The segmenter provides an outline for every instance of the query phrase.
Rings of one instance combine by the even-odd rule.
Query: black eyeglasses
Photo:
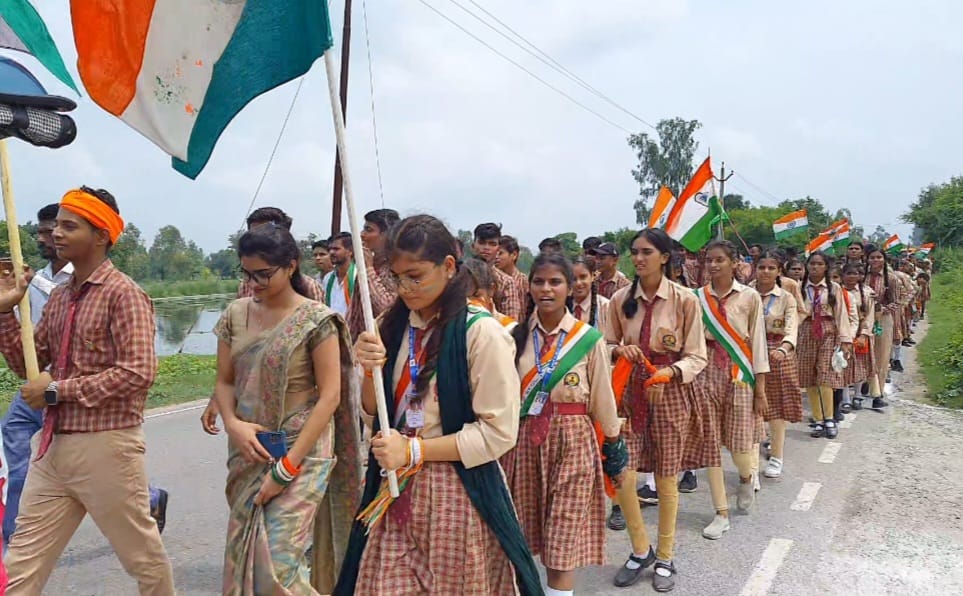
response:
[[[281,268],[280,266],[269,269],[258,270],[253,272],[248,271],[239,266],[238,269],[239,276],[242,281],[248,282],[252,281],[261,286],[265,286],[269,284],[271,279]]]

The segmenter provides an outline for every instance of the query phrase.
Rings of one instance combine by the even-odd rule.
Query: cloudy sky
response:
[[[947,0],[903,2],[873,0],[815,1],[789,4],[762,0],[728,2],[656,0],[475,0],[601,92],[649,123],[676,116],[700,120],[700,159],[710,147],[714,158],[737,172],[726,191],[742,193],[755,205],[812,195],[832,209],[849,206],[857,223],[871,230],[878,224],[907,238],[911,230],[898,219],[923,186],[963,173],[963,67],[963,3]],[[647,126],[557,74],[474,19],[457,5],[482,14],[469,0],[369,0],[367,5],[385,206],[407,214],[424,211],[445,219],[453,230],[486,221],[501,222],[527,246],[558,232],[575,231],[580,237],[635,224],[632,204],[637,194],[625,130],[650,131]],[[131,129],[81,97],[75,116],[81,133],[72,147],[53,151],[12,143],[16,198],[23,220],[68,188],[84,184],[112,189],[127,220],[138,225],[150,242],[159,227],[172,223],[208,252],[225,247],[227,236],[242,223],[295,92],[296,81],[257,99],[228,127],[204,173],[194,183],[172,171],[168,157]],[[295,235],[329,232],[334,141],[323,66],[319,61],[306,79],[256,205],[278,205],[295,217]],[[360,212],[383,205],[377,173],[361,0],[355,0],[348,125],[353,174]],[[34,0],[78,81],[66,0]],[[430,5],[616,125],[609,124],[536,81],[425,6]],[[70,94],[52,77],[33,67],[51,92]],[[344,0],[332,0],[337,46]]]

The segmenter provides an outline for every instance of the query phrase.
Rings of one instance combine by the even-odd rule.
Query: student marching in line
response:
[[[852,333],[849,316],[841,287],[827,278],[832,264],[831,258],[821,251],[816,251],[807,258],[805,275],[802,286],[804,311],[798,334],[797,351],[800,385],[806,389],[814,421],[811,436],[833,439],[839,434],[833,411],[833,389],[845,387],[842,375],[833,368],[834,351],[839,347],[848,358],[852,351]]]
[[[605,475],[618,487],[624,477],[628,456],[612,389],[609,355],[602,332],[575,317],[566,309],[573,287],[572,266],[562,254],[542,253],[534,260],[529,279],[530,293],[529,316],[514,329],[517,368],[521,382],[521,419],[517,445],[501,459],[525,536],[533,555],[540,556],[547,573],[547,595],[570,596],[574,589],[576,568],[605,564]],[[605,438],[600,451],[593,422],[599,426]]]
[[[624,391],[616,386],[616,397],[621,400],[620,415],[628,419],[622,430],[630,456],[629,467],[616,496],[627,521],[633,551],[614,579],[615,586],[626,587],[639,581],[645,568],[655,563],[653,586],[660,593],[674,588],[676,569],[672,562],[678,506],[677,476],[681,470],[720,465],[720,454],[712,441],[705,441],[703,435],[709,425],[703,420],[708,413],[705,396],[698,392],[692,382],[707,364],[703,322],[697,299],[691,291],[669,281],[665,274],[673,243],[664,230],[646,229],[637,234],[630,247],[637,275],[631,285],[618,291],[610,302],[606,338],[616,359],[615,380],[627,369]],[[660,500],[657,550],[653,551],[646,532],[636,492],[636,471],[654,472]]]
[[[617,290],[630,285],[628,278],[618,269],[619,253],[617,246],[610,242],[605,242],[594,249],[593,253],[597,260],[599,293],[610,300]]]
[[[519,525],[498,459],[515,446],[519,417],[519,381],[514,362],[515,345],[511,337],[487,311],[468,304],[469,273],[456,262],[456,240],[437,218],[420,214],[403,220],[391,230],[386,249],[393,274],[397,277],[400,298],[382,317],[379,334],[361,332],[355,347],[356,358],[366,372],[362,388],[362,407],[368,418],[376,414],[372,369],[383,366],[388,412],[394,430],[387,435],[379,430],[376,417],[359,520],[354,525],[335,595],[367,595],[462,594],[484,596],[520,593],[524,596],[543,592],[536,568]],[[397,471],[401,496],[391,500],[382,470]]]
[[[874,334],[874,350],[876,369],[876,377],[879,393],[874,393],[872,407],[877,410],[889,405],[883,398],[881,390],[889,375],[894,336],[895,314],[899,309],[898,292],[899,282],[889,269],[884,251],[875,245],[867,245],[865,249],[868,271],[865,284],[873,290],[876,302],[875,317],[880,332]]]
[[[707,350],[710,356],[709,364],[701,373],[698,381],[710,398],[714,409],[712,438],[728,449],[739,472],[740,480],[737,495],[737,507],[745,512],[754,504],[757,479],[754,468],[759,462],[752,456],[762,438],[762,418],[766,412],[766,378],[769,371],[768,350],[762,304],[759,294],[735,280],[733,271],[738,259],[735,248],[729,241],[712,241],[706,249],[706,265],[710,275],[710,283],[696,291],[701,305],[706,328]],[[720,461],[707,470],[716,514],[711,524],[704,529],[703,536],[709,539],[719,539],[730,527],[726,490]]]
[[[753,286],[759,294],[762,301],[770,366],[770,371],[766,378],[767,411],[765,418],[771,430],[771,456],[763,473],[768,478],[779,478],[783,472],[786,430],[789,423],[801,422],[803,414],[799,392],[798,371],[795,349],[797,341],[799,306],[795,296],[784,287],[785,278],[781,277],[781,255],[775,250],[764,250],[756,260],[756,280]]]
[[[464,260],[463,265],[467,270],[470,277],[470,284],[468,289],[469,303],[486,309],[510,333],[519,322],[498,312],[494,302],[494,296],[496,289],[496,284],[491,265],[480,259],[470,258]]]
[[[849,390],[849,399],[845,399],[841,407],[844,413],[851,409],[861,410],[863,399],[854,389],[865,383],[875,386],[875,374],[876,368],[873,350],[876,326],[875,307],[875,296],[872,289],[864,285],[863,266],[857,261],[850,261],[843,267],[843,288],[856,314],[856,321],[854,325],[853,356],[844,372],[844,380]]]
[[[805,266],[803,262],[796,258],[792,258],[787,261],[785,268],[787,278],[799,283],[801,283],[805,274]]]
[[[595,266],[594,259],[590,257],[577,256],[572,263],[573,275],[572,291],[573,315],[576,319],[585,322],[603,332],[607,323],[609,299],[599,294],[598,283],[595,279]]]

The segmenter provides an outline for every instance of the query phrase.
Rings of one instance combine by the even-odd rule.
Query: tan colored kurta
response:
[[[611,298],[605,334],[609,345],[640,345],[642,327],[647,308],[653,308],[651,332],[649,348],[653,354],[676,354],[681,357],[675,364],[682,374],[682,383],[691,383],[708,364],[701,310],[698,299],[691,290],[663,278],[654,298],[658,298],[653,307],[651,299],[645,296],[640,284],[631,298],[639,302],[639,310],[632,319],[625,318],[621,305],[629,298],[630,287],[623,288]]]
[[[514,362],[515,348],[514,340],[495,318],[485,316],[476,321],[467,331],[467,341],[469,376],[472,392],[472,407],[478,421],[466,425],[455,434],[460,458],[465,467],[472,468],[497,459],[516,444],[520,411],[520,384]],[[443,436],[438,401],[436,379],[432,379],[424,403],[424,426],[420,435],[425,439]],[[405,333],[395,362],[392,386],[396,387],[408,362],[409,349],[408,334]],[[426,329],[427,323],[413,310],[409,317],[409,324],[417,329]],[[366,412],[370,417],[375,413]]]
[[[808,281],[803,289],[803,311],[800,322],[812,317],[812,301],[818,291],[821,298],[821,316],[833,319],[836,327],[837,339],[838,343],[851,343],[853,338],[853,331],[850,324],[849,316],[842,293],[842,289],[836,282],[829,282],[832,286],[827,286],[827,281],[825,278],[817,284]],[[829,303],[829,294],[830,290],[836,298],[836,306],[834,310]]]
[[[596,298],[597,311],[595,327],[604,333],[606,328],[610,300],[597,293]],[[591,312],[591,307],[592,303],[591,294],[584,300],[577,304],[573,305],[573,313],[576,306],[581,308],[581,313],[580,320],[584,322],[589,323]]]
[[[615,397],[612,389],[609,356],[605,341],[600,339],[586,357],[566,372],[564,380],[557,383],[550,393],[551,403],[588,403],[589,416],[595,421],[599,422],[606,437],[618,436],[621,424],[616,409]],[[577,321],[573,315],[567,312],[557,327],[551,330],[544,329],[536,316],[531,317],[529,325],[530,333],[537,328],[539,333],[539,341],[543,343],[546,336],[555,336],[563,330],[570,334]],[[535,367],[534,343],[531,334],[518,363],[519,376],[523,377]],[[557,341],[557,337],[553,337],[553,341]]]

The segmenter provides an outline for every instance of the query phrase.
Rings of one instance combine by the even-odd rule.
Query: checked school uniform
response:
[[[706,367],[707,361],[703,321],[697,298],[691,290],[663,278],[654,296],[646,297],[640,285],[632,295],[632,286],[619,290],[610,301],[607,326],[605,334],[609,346],[639,345],[656,368],[676,365],[682,376],[663,386],[661,398],[657,403],[649,403],[641,384],[650,376],[643,365],[635,365],[621,402],[619,414],[626,419],[622,431],[629,453],[629,467],[638,471],[654,473],[659,476],[675,476],[681,471],[721,465],[721,458],[716,442],[706,435],[713,427],[708,399],[693,383],[697,375]],[[625,316],[622,305],[628,300],[638,301],[639,309],[631,319]]]
[[[461,594],[483,596],[516,593],[514,570],[498,540],[473,506],[452,462],[426,462],[402,493],[410,502],[410,518],[402,522],[389,511],[371,531],[361,560],[356,589],[358,594],[391,596],[425,594]],[[462,466],[470,468],[497,460],[515,445],[519,418],[519,382],[514,363],[515,344],[501,324],[481,309],[470,306],[467,335],[468,367],[472,393],[472,407],[477,416],[477,422],[465,425],[455,436]],[[443,436],[435,375],[431,381],[422,405],[423,427],[416,433],[425,439]],[[404,395],[409,385],[409,334],[405,333],[395,363],[392,381],[396,396]],[[409,325],[414,331],[417,357],[421,359],[430,334],[436,331],[415,312],[410,312]]]
[[[760,293],[766,330],[767,347],[770,352],[777,349],[784,343],[790,343],[794,348],[779,362],[770,359],[770,371],[766,378],[766,393],[768,405],[765,421],[782,420],[789,422],[801,422],[803,414],[798,377],[798,366],[795,348],[798,338],[798,304],[794,296],[783,287],[776,285],[768,293]],[[786,283],[784,277],[781,282]]]
[[[803,288],[803,298],[804,314],[799,329],[797,348],[797,359],[799,367],[799,381],[802,388],[820,386],[840,389],[846,386],[843,375],[834,371],[831,365],[831,359],[836,346],[853,341],[849,315],[842,289],[839,285],[824,278],[817,285],[808,280]],[[830,292],[835,298],[835,309],[830,303]]]
[[[615,275],[611,278],[607,280],[601,278],[601,276],[597,279],[598,287],[598,293],[602,296],[611,300],[617,291],[632,284],[632,282],[620,271],[616,271]]]
[[[873,290],[876,302],[882,307],[875,314],[881,333],[874,336],[874,354],[878,381],[881,387],[885,383],[890,371],[891,353],[895,337],[896,321],[896,312],[900,310],[899,299],[899,281],[891,270],[886,278],[881,272],[877,274],[869,273],[866,277],[866,284]]]
[[[721,444],[734,453],[748,452],[758,440],[762,430],[761,417],[753,410],[754,386],[743,380],[749,377],[741,368],[748,367],[753,374],[769,373],[768,350],[762,304],[759,294],[748,287],[734,280],[730,292],[724,296],[718,296],[709,284],[696,291],[702,308],[710,322],[716,320],[715,329],[707,323],[706,334],[709,364],[702,372],[697,381],[712,401]],[[740,354],[739,360],[734,360],[726,348],[724,341]],[[718,330],[725,334],[722,338],[717,334]]]
[[[859,287],[849,290],[844,288],[844,292],[848,297],[856,316],[853,326],[854,332],[854,346],[853,357],[849,362],[849,366],[843,371],[844,381],[847,386],[866,381],[876,370],[873,346],[875,337],[874,330],[876,322],[875,313],[875,295],[871,288],[863,285],[861,294]]]
[[[608,307],[610,300],[599,294],[596,297],[596,313],[594,327],[603,332],[606,327],[608,316]],[[579,303],[573,305],[573,309],[572,313],[575,318],[589,324],[594,324],[591,320],[592,301],[591,294],[587,298]]]
[[[501,460],[526,539],[533,555],[540,555],[544,566],[558,570],[572,570],[584,566],[605,564],[605,536],[606,494],[600,451],[593,421],[598,422],[605,436],[618,436],[621,427],[610,378],[609,355],[602,333],[567,312],[556,329],[546,330],[534,314],[529,324],[529,338],[518,362],[518,372],[521,379],[521,420],[517,445]],[[536,364],[536,346],[540,357],[542,374]],[[539,392],[549,395],[547,403],[541,403]]]

